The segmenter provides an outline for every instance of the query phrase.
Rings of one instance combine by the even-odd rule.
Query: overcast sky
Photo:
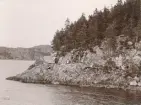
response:
[[[0,46],[15,47],[31,47],[37,45],[47,44],[51,44],[51,41],[57,29],[62,29],[60,28],[64,27],[64,23],[67,17],[72,21],[76,20],[80,17],[83,12],[88,16],[88,15],[92,14],[95,9],[96,8],[100,9],[104,7],[105,6],[111,6],[111,4],[115,4],[118,0],[0,0]]]

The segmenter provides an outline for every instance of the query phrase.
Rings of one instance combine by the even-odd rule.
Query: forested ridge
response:
[[[29,48],[12,48],[4,47],[0,47],[0,59],[9,59],[24,60],[34,60],[38,58],[38,57],[47,56],[51,54],[52,53],[52,49],[50,45],[38,45],[40,46],[36,46]]]
[[[72,23],[68,18],[65,23],[65,28],[60,29],[62,30],[57,30],[57,31],[52,42],[53,49],[56,51],[67,52],[71,51],[73,49],[82,49],[87,50],[85,49],[90,49],[95,46],[101,44],[101,42],[107,38],[111,39],[111,43],[112,47],[113,47],[117,46],[115,44],[116,37],[123,34],[124,36],[128,36],[130,41],[131,40],[134,44],[136,41],[140,41],[141,38],[140,33],[141,26],[140,25],[140,0],[128,0],[123,2],[122,0],[118,0],[118,2],[113,6],[110,9],[106,7],[102,10],[95,9],[92,15],[89,15],[88,19],[86,19],[85,14],[81,14],[83,15],[76,21]]]

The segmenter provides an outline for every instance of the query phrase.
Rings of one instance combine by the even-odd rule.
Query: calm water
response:
[[[111,89],[93,88],[83,88],[64,86],[46,85],[26,84],[18,82],[10,81],[5,80],[6,77],[13,75],[15,75],[27,69],[29,65],[33,63],[33,61],[14,61],[0,60],[0,105],[141,105],[141,95],[139,92],[135,93],[131,92],[127,92],[120,90]]]

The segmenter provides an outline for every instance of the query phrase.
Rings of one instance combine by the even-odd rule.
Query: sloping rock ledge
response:
[[[56,64],[50,64],[46,62],[43,62],[39,64],[36,61],[35,64],[31,65],[31,67],[29,67],[29,69],[22,73],[15,76],[12,76],[5,79],[9,80],[20,81],[20,82],[27,83],[46,84],[68,85],[72,86],[89,87],[100,87],[111,88],[115,88],[127,90],[127,89],[134,90],[139,90],[141,91],[140,83],[138,79],[138,77],[132,78],[131,77],[129,82],[129,80],[124,78],[124,74],[125,75],[123,71],[117,69],[115,73],[115,70],[114,72],[106,73],[102,71],[102,68],[98,67],[97,68],[87,67],[88,66],[81,63],[67,64],[60,64],[62,65]]]

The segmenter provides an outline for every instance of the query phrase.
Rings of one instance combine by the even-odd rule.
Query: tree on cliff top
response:
[[[65,24],[65,28],[62,29],[57,31],[52,42],[53,48],[56,51],[68,52],[75,48],[76,49],[81,48],[86,50],[87,49],[97,45],[100,45],[102,41],[106,38],[110,38],[112,39],[119,35],[123,34],[127,36],[132,39],[136,37],[137,36],[137,32],[134,32],[135,30],[138,26],[140,18],[140,7],[138,1],[139,0],[128,0],[123,3],[122,0],[118,0],[117,4],[109,9],[105,7],[104,8],[102,11],[96,9],[92,15],[91,14],[87,20],[84,14],[82,14],[82,15],[78,20],[73,23],[71,23],[69,19],[67,19]]]

